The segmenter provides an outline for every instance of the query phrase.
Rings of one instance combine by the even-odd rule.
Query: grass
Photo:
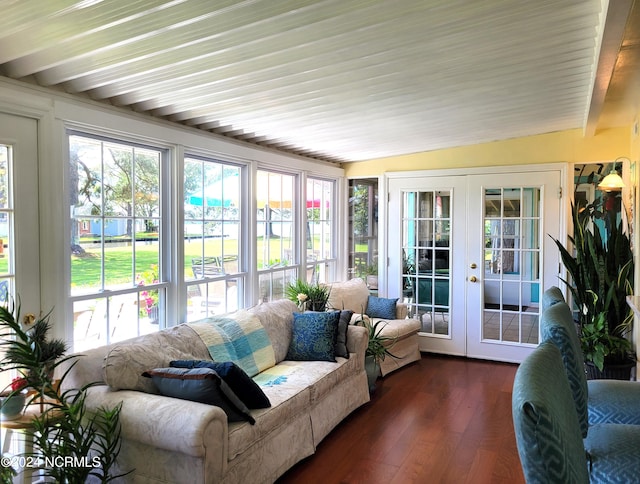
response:
[[[129,244],[121,247],[107,245],[105,249],[105,268],[106,285],[136,283],[133,279],[132,257],[133,247]],[[82,257],[73,255],[71,263],[72,287],[96,287],[100,285],[101,275],[100,249],[89,248]],[[157,264],[159,255],[157,241],[148,245],[139,242],[136,248],[136,273],[148,270],[152,265]],[[224,243],[225,254],[238,254],[238,241],[234,239],[211,238],[205,240],[205,255],[221,254]],[[184,269],[187,277],[191,276],[191,258],[201,256],[202,246],[202,239],[185,240],[184,247]],[[289,247],[291,241],[287,238],[270,240],[271,263],[277,262],[272,258],[280,252],[280,246]],[[258,244],[259,264],[262,264],[262,242],[260,237]],[[0,259],[0,271],[4,260]]]

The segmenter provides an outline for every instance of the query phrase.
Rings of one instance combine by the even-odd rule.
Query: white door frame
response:
[[[554,163],[552,164],[518,165],[511,166],[464,169],[429,170],[384,173],[381,182],[380,193],[387,195],[380,197],[381,206],[379,212],[384,215],[385,225],[380,227],[381,241],[379,247],[380,259],[387,262],[381,266],[381,285],[379,289],[383,295],[389,295],[393,285],[390,285],[389,274],[389,245],[390,241],[389,230],[389,220],[393,220],[389,213],[390,181],[400,179],[412,179],[424,177],[437,177],[498,174],[503,175],[556,171],[560,173],[560,183],[559,192],[561,212],[559,216],[559,234],[566,234],[566,226],[568,218],[569,203],[564,195],[570,192],[566,189],[569,185],[568,175],[569,163]],[[559,267],[559,271],[562,275],[565,268]],[[466,300],[463,304],[466,308]],[[467,297],[465,290],[465,298]]]

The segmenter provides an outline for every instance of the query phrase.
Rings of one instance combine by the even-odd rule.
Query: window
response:
[[[298,270],[297,262],[299,255],[299,250],[295,243],[297,231],[293,217],[295,184],[297,177],[290,175],[261,170],[257,171],[257,205],[256,224],[257,246],[257,267],[259,275],[259,296],[262,301],[284,298],[284,290],[287,283],[297,278]]]
[[[333,211],[334,189],[335,182],[326,180],[307,178],[306,204],[307,228],[306,232],[307,248],[306,258],[307,278],[310,282],[320,281],[325,282],[331,280],[335,270],[335,251]]]
[[[237,310],[240,306],[244,277],[241,273],[243,259],[241,239],[241,167],[216,161],[191,157],[184,160],[184,243],[185,265],[184,270],[187,293],[187,320],[192,321],[214,314],[220,314]]]
[[[14,294],[14,279],[15,277],[12,253],[13,241],[13,230],[14,212],[11,181],[12,153],[11,146],[0,144],[0,303],[6,303],[8,295]]]
[[[350,249],[349,260],[349,277],[360,277],[366,279],[366,275],[377,275],[378,253],[378,179],[355,179],[349,181],[349,245]]]
[[[74,318],[74,350],[79,351],[152,332],[164,326],[167,283],[162,264],[162,178],[165,153],[159,149],[70,132],[69,139],[70,159],[71,267],[71,282],[70,293]]]
[[[0,144],[0,303],[5,304],[10,296],[15,294],[15,277],[13,255],[13,228],[14,214],[11,177],[12,159],[12,149],[9,145]],[[0,389],[4,389],[11,382],[11,378],[16,375],[14,371],[0,373]],[[0,351],[0,358],[4,356]]]

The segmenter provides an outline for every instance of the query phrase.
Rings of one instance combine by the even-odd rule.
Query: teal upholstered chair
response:
[[[614,424],[597,424],[590,430],[589,437],[583,440],[578,416],[560,352],[551,341],[542,342],[518,368],[514,382],[512,398],[512,411],[517,447],[526,481],[530,484],[541,483],[637,482],[640,472],[640,432],[638,426]]]
[[[519,366],[515,377],[512,396],[512,411],[517,447],[525,478],[527,483],[589,483],[587,460],[577,415],[558,349],[552,343],[543,343]]]
[[[619,423],[640,425],[640,383],[628,381],[606,380],[593,380],[587,381],[579,338],[570,308],[565,302],[557,302],[543,311],[540,322],[541,337],[542,341],[550,340],[559,348],[574,397],[583,435],[586,437],[589,426],[598,423]]]
[[[559,302],[565,302],[564,296],[561,290],[556,286],[552,286],[544,291],[542,298],[542,310],[543,312],[549,307]]]

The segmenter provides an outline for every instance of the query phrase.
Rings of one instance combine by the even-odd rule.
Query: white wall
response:
[[[45,312],[53,308],[51,319],[54,326],[54,336],[71,340],[72,332],[71,323],[63,323],[74,319],[67,302],[70,277],[68,269],[69,253],[69,201],[67,177],[68,153],[66,129],[74,128],[163,147],[170,150],[174,167],[185,152],[213,157],[221,160],[240,161],[252,167],[290,169],[311,175],[337,178],[342,181],[338,186],[344,186],[344,170],[338,166],[266,149],[136,113],[0,77],[0,112],[35,118],[38,124],[38,170],[38,180],[33,180],[33,190],[18,192],[17,197],[38,197],[40,237],[39,241],[40,265],[38,273],[20,271],[20,267],[16,268],[16,277],[40,285],[39,309],[31,300],[26,304],[30,311],[36,312],[40,309]],[[181,174],[174,170],[172,189],[182,182]],[[20,214],[16,213],[16,223],[21,224]],[[340,261],[338,267],[346,267],[346,262]],[[336,236],[345,236],[341,228]],[[339,213],[345,213],[345,208],[340,206]],[[345,200],[338,189],[340,200]]]

